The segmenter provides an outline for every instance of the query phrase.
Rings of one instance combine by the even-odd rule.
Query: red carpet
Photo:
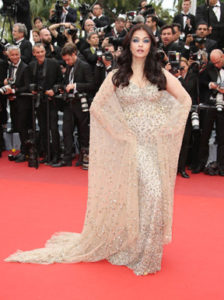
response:
[[[1,277],[0,300],[110,300],[114,299],[167,300],[224,300],[224,294],[223,274],[224,270],[224,178],[219,176],[212,177],[200,174],[193,176],[188,180],[177,177],[175,198],[173,242],[164,248],[162,271],[154,275],[139,277],[135,276],[132,271],[124,267],[113,266],[105,261],[94,263],[38,265],[11,263],[6,263],[2,260],[17,249],[27,250],[43,246],[45,241],[56,231],[81,231],[85,213],[87,193],[87,172],[75,167],[68,167],[56,169],[46,166],[42,166],[37,170],[27,167],[26,163],[17,164],[13,162],[7,162],[6,153],[0,160],[0,210],[1,250],[0,255]]]

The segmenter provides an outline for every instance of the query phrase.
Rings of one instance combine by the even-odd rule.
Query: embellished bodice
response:
[[[120,87],[116,89],[116,93],[123,111],[124,115],[129,127],[136,133],[139,140],[143,138],[147,138],[161,126],[164,125],[170,112],[172,108],[172,101],[173,97],[165,91],[159,91],[157,86],[149,82],[144,87],[140,88],[134,83],[130,81],[129,85],[125,88]]]

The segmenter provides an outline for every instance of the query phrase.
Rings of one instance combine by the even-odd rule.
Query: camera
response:
[[[215,102],[216,109],[218,112],[222,112],[223,108],[224,108],[223,95],[224,94],[218,93],[217,92],[216,99],[216,104]],[[224,90],[224,85],[223,88]]]
[[[133,22],[134,18],[136,17],[137,13],[136,11],[129,11],[126,13],[127,19],[131,22]]]
[[[141,15],[144,17],[147,17],[145,16],[155,14],[155,10],[151,4],[147,4],[147,5],[143,7],[145,8],[139,7],[138,9],[140,12],[143,8],[144,9],[142,13],[141,11]]]
[[[180,53],[175,51],[168,51],[168,60],[171,66],[171,68],[170,73],[175,74],[180,70]]]
[[[77,95],[79,99],[80,99],[82,112],[88,112],[89,110],[89,108],[87,98],[87,94],[85,93],[78,93]]]
[[[36,98],[36,100],[35,107],[38,108],[40,104],[42,98],[43,101],[45,99],[44,90],[42,86],[35,84],[37,83],[31,83],[33,84],[29,84],[29,91],[32,93],[33,92],[37,93],[32,95]]]
[[[53,86],[53,90],[55,94],[56,95],[60,95],[61,99],[67,103],[69,103],[69,102],[74,100],[76,95],[72,92],[74,91],[72,89],[68,94],[66,91],[66,85],[62,84],[57,84]]]
[[[3,16],[15,17],[16,16],[17,8],[17,7],[19,0],[3,0],[3,5],[2,10],[1,12]]]
[[[85,20],[85,18],[91,11],[91,9],[90,5],[84,2],[84,3],[79,6],[79,9],[80,13]]]
[[[195,34],[192,34],[192,35],[194,42],[195,43],[204,44],[206,40],[207,39],[199,37]]]
[[[211,95],[209,100],[213,103],[211,104],[215,104],[217,111],[221,112],[222,111],[224,107],[223,94],[218,92],[218,91],[213,89],[212,91],[211,89]],[[215,83],[217,84],[219,89],[224,89],[224,82],[219,82],[221,83]]]
[[[70,24],[75,28],[73,29],[68,29],[67,33],[70,35],[75,36],[77,35],[78,31],[78,29],[77,29],[75,24]]]
[[[57,0],[55,6],[54,13],[50,20],[48,20],[52,23],[60,23],[61,21],[61,16],[63,11],[63,7],[64,1]]]
[[[193,111],[191,114],[191,119],[192,129],[195,130],[199,130],[200,123],[199,120],[199,116],[197,111]]]

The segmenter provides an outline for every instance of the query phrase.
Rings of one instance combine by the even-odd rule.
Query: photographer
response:
[[[0,92],[0,158],[2,154],[2,152],[4,149],[3,129],[3,127],[7,122],[7,112],[6,108],[7,104],[7,100],[6,95],[2,95]],[[4,80],[7,76],[7,69],[8,65],[7,62],[1,59],[0,60],[0,86],[1,88],[4,84]]]
[[[97,28],[99,28],[106,27],[104,26],[110,25],[110,21],[108,17],[104,15],[103,14],[103,8],[100,3],[95,3],[92,9],[92,18]]]
[[[176,15],[173,20],[173,23],[177,23],[180,24],[181,28],[181,33],[183,37],[184,40],[188,34],[191,34],[195,32],[196,23],[195,21],[195,17],[194,15],[190,13],[191,4],[191,0],[183,0],[182,5],[182,9],[181,13]]]
[[[116,65],[115,49],[113,44],[106,44],[106,46],[102,48],[102,53],[99,57],[98,55],[98,60],[96,64],[94,74],[96,88],[98,92],[98,90],[106,77],[108,74],[108,73],[112,71]]]
[[[63,1],[57,0],[54,9],[50,11],[50,16],[49,21],[52,23],[65,23],[69,22],[71,23],[75,23],[77,18],[77,13],[75,8],[70,7],[71,0],[61,0]]]
[[[210,57],[211,62],[208,65],[205,71],[205,74],[203,82],[201,80],[201,88],[203,88],[202,83],[207,85],[207,96],[205,100],[206,104],[212,107],[203,111],[202,132],[200,140],[199,149],[199,163],[197,167],[191,173],[198,173],[204,170],[208,159],[209,151],[209,140],[213,127],[215,121],[216,125],[216,140],[218,145],[217,152],[217,162],[219,170],[218,169],[219,175],[224,176],[224,119],[223,98],[224,90],[223,85],[224,79],[224,55],[222,51],[218,49],[216,49],[211,52]]]
[[[178,167],[178,171],[183,178],[189,178],[189,176],[185,171],[187,160],[189,156],[190,145],[191,147],[191,156],[189,161],[190,165],[194,165],[196,162],[198,149],[199,137],[199,117],[196,111],[189,112],[189,114],[185,128],[184,136],[183,138],[182,145],[179,157]],[[199,105],[199,86],[198,77],[199,73],[195,67],[196,61],[190,65],[188,61],[184,58],[181,58],[180,65],[181,82],[183,86],[191,97],[192,101],[192,105]],[[190,144],[191,141],[191,146]]]
[[[36,100],[38,122],[40,129],[40,152],[42,157],[43,155],[42,163],[49,161],[51,159],[47,155],[47,142],[48,144],[47,135],[47,100],[49,105],[49,122],[52,141],[52,155],[51,163],[57,163],[59,159],[60,155],[60,138],[58,128],[58,108],[57,101],[53,99],[54,95],[53,86],[62,82],[62,75],[60,66],[58,62],[54,59],[46,58],[46,52],[45,47],[41,44],[37,44],[33,46],[33,54],[37,60],[31,62],[29,66],[30,72],[30,82],[32,85],[30,89],[32,93],[37,95],[37,102]]]
[[[217,42],[217,48],[222,49],[224,48],[224,3],[218,0],[207,0],[205,4],[198,6],[196,12],[196,23],[203,21],[207,23],[209,28],[209,37]]]
[[[180,51],[182,50],[180,46],[174,43],[174,35],[175,33],[172,25],[163,25],[160,32],[161,44],[160,46],[166,54],[170,51],[182,52]]]
[[[74,42],[74,43],[78,42],[77,31],[75,24],[71,23],[56,23],[58,24],[54,24],[49,27],[49,30],[56,41],[58,46],[62,48],[67,42]]]
[[[149,26],[151,29],[158,45],[159,42],[160,40],[160,35],[158,27],[158,18],[154,15],[147,15],[145,20],[145,24]]]
[[[89,19],[89,18],[84,21],[84,32],[83,32],[81,37],[79,37],[79,41],[76,44],[77,47],[82,54],[85,49],[89,48],[89,43],[87,41],[87,37],[90,32],[94,32],[95,30],[95,24],[92,19]]]
[[[80,159],[83,169],[88,169],[89,138],[89,115],[87,101],[89,97],[88,95],[94,90],[94,83],[92,73],[89,65],[80,60],[77,56],[77,49],[75,45],[71,43],[67,43],[63,48],[61,53],[63,60],[67,63],[67,68],[65,76],[65,82],[64,93],[66,93],[66,102],[64,106],[63,125],[64,149],[64,155],[62,160],[57,164],[51,165],[54,167],[72,166],[73,143],[74,122],[77,122],[80,151]]]
[[[202,21],[197,24],[196,31],[195,35],[189,34],[186,39],[185,44],[182,55],[188,59],[189,59],[190,53],[194,53],[198,51],[199,50],[203,50],[210,54],[210,52],[214,49],[216,49],[217,45],[216,41],[207,38],[208,32],[208,24],[203,21]]]
[[[125,29],[125,19],[122,17],[117,17],[115,21],[114,26],[110,28],[110,32],[109,30],[105,35],[105,37],[113,37],[115,39],[124,38],[127,33],[127,31]]]
[[[87,41],[89,44],[89,48],[85,49],[83,52],[83,54],[86,60],[90,65],[92,70],[92,74],[94,72],[95,66],[98,58],[97,55],[97,51],[99,48],[99,37],[97,33],[95,32],[90,32],[87,37]]]
[[[49,58],[54,58],[59,61],[61,60],[60,52],[60,48],[52,44],[52,37],[49,30],[46,28],[42,28],[40,32],[40,38],[41,42],[44,46],[46,53],[46,57]]]
[[[32,57],[32,44],[24,37],[27,36],[27,29],[25,25],[21,23],[17,23],[13,25],[13,29],[12,33],[15,46],[16,44],[20,49],[21,55],[21,59],[27,64],[31,61]]]
[[[10,111],[12,118],[13,127],[17,129],[19,133],[21,144],[20,153],[15,156],[15,162],[22,162],[26,161],[26,153],[27,155],[26,146],[26,141],[28,138],[28,131],[31,127],[31,118],[30,120],[31,112],[31,102],[29,97],[21,95],[23,93],[28,91],[29,85],[29,72],[28,67],[21,59],[21,55],[19,47],[13,45],[7,48],[7,53],[10,63],[7,72],[7,77],[4,81],[4,86],[0,90],[1,93],[7,95],[10,102]]]

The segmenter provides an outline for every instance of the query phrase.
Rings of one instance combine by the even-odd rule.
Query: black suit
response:
[[[202,21],[202,20],[207,22],[209,26],[212,26],[212,32],[210,36],[209,37],[214,40],[217,41],[218,47],[219,48],[221,49],[224,48],[224,5],[223,3],[219,3],[222,5],[220,6],[221,16],[219,23],[212,7],[210,5],[208,9],[206,4],[197,7],[196,14],[196,22]]]
[[[30,64],[29,63],[32,59],[32,45],[29,41],[24,38],[21,43],[17,44],[15,41],[15,44],[19,46],[21,54],[21,58],[26,64]]]
[[[209,148],[208,144],[212,129],[215,121],[216,123],[216,140],[218,145],[217,154],[217,161],[220,167],[224,170],[224,111],[219,112],[215,109],[207,109],[202,111],[202,122],[201,126],[202,128],[202,134],[200,139],[199,152],[199,164],[201,167],[205,166],[208,158],[209,152]],[[200,96],[205,103],[210,105],[214,107],[209,98],[212,92],[213,91],[208,88],[209,82],[217,82],[219,75],[219,70],[211,63],[209,63],[203,75],[200,79],[200,90],[205,91]]]
[[[76,9],[75,9],[71,7],[70,7],[67,9],[68,13],[66,16],[65,22],[75,23],[77,18],[77,13]]]
[[[73,145],[73,139],[74,125],[76,122],[78,129],[79,141],[80,145],[80,149],[88,149],[89,145],[89,112],[82,112],[80,100],[76,97],[72,102],[66,104],[64,108],[63,125],[64,146],[65,148],[64,156],[63,160],[70,163],[72,159]],[[68,65],[65,77],[65,83],[68,84],[69,80],[70,72],[74,72],[72,77],[73,79],[73,83],[76,83],[76,89],[78,93],[85,93],[90,94],[94,89],[94,85],[93,76],[89,65],[77,58],[73,70]]]
[[[28,138],[28,131],[31,127],[32,122],[31,117],[32,102],[29,96],[24,96],[20,94],[28,92],[29,86],[29,79],[30,79],[28,66],[22,61],[21,61],[17,69],[15,77],[15,93],[16,97],[15,100],[10,100],[10,108],[11,116],[13,113],[15,117],[16,127],[19,133],[21,144],[21,153],[26,154],[26,147],[25,143]],[[9,65],[9,75],[13,70],[12,65]]]
[[[110,21],[108,17],[104,15],[103,15],[98,18],[93,18],[93,20],[97,28],[100,28],[106,26],[110,24]]]
[[[86,48],[83,52],[83,54],[86,60],[91,67],[92,71],[93,74],[97,61],[98,58],[96,52],[98,50],[88,47],[90,48]]]
[[[30,1],[28,0],[19,0],[17,3],[17,14],[16,16],[17,22],[25,24],[28,32],[27,38],[29,39],[30,34],[30,30],[32,29],[30,13]]]
[[[162,45],[162,48],[163,50],[166,54],[170,51],[174,51],[181,52],[182,48],[181,50],[181,46],[173,42],[172,42],[166,46]]]
[[[3,133],[3,129],[2,125],[7,123],[7,113],[6,109],[7,103],[7,98],[5,95],[1,95],[0,93],[0,157],[4,147]],[[7,76],[7,62],[1,59],[0,60],[0,86],[1,88],[4,84],[4,80]]]
[[[192,137],[192,154],[191,163],[194,164],[197,158],[198,144],[198,132],[193,132],[192,129],[191,118],[191,114],[190,112],[187,120],[181,149],[179,157],[178,168],[179,171],[184,171],[185,169],[186,164],[189,151],[190,140]],[[194,72],[190,67],[188,71],[188,72],[181,82],[186,91],[188,92],[191,97],[193,105],[198,104],[198,97],[199,99],[198,90],[198,73]]]
[[[49,101],[50,109],[50,128],[52,139],[52,152],[53,156],[58,158],[60,154],[60,138],[58,128],[58,106],[56,100],[49,100],[47,96],[43,96],[43,97],[37,110],[37,114],[40,130],[40,134],[41,142],[40,149],[45,155],[47,152],[47,125],[46,121],[47,107],[47,101]],[[53,88],[54,85],[62,82],[62,75],[59,63],[54,59],[46,58],[42,66],[39,65],[37,61],[31,62],[29,66],[30,69],[31,83],[36,83],[41,87],[44,92]]]
[[[207,38],[206,38],[203,51],[204,49],[210,56],[211,51],[215,49],[217,49],[217,42],[211,39]],[[193,53],[199,52],[197,51],[199,50],[196,46],[194,42],[192,42],[189,48],[183,47],[182,54],[186,59],[189,59],[191,51]]]
[[[184,16],[181,12],[181,14],[177,14],[179,15],[174,16],[173,23],[177,23],[181,25],[181,33],[182,31],[185,35],[194,33],[196,28],[195,16],[191,14],[188,14],[187,17],[188,18],[190,19],[191,26],[192,26],[191,28],[186,24],[185,28],[184,25]]]

